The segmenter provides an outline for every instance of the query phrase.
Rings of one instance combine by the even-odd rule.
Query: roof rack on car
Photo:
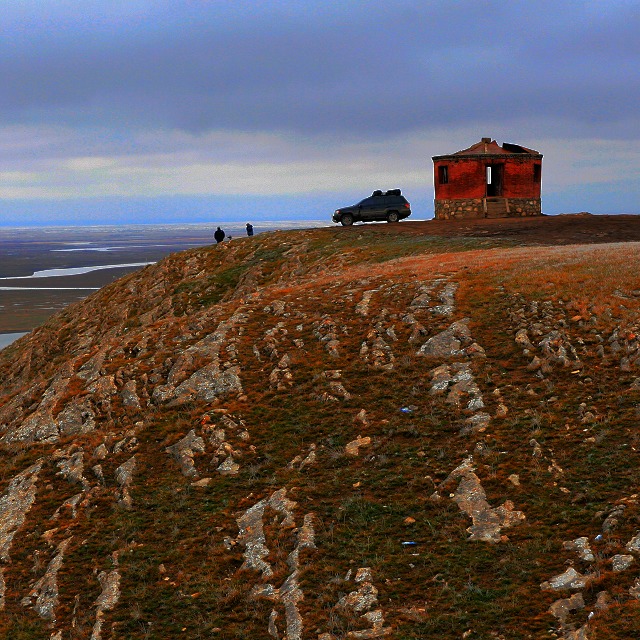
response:
[[[401,189],[391,189],[393,190],[388,190],[385,194],[385,195],[390,196],[400,196],[401,194]]]
[[[372,197],[378,196],[382,196],[383,194],[381,190],[376,190],[372,192]]]

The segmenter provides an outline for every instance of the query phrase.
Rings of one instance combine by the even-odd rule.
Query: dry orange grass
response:
[[[344,268],[338,274],[331,270],[325,270],[308,278],[297,289],[324,289],[328,286],[366,278],[378,278],[387,276],[394,281],[432,278],[435,274],[456,275],[462,280],[472,277],[474,286],[494,288],[500,285],[534,298],[561,298],[580,314],[598,314],[607,309],[616,315],[631,316],[638,304],[632,298],[631,292],[640,289],[640,242],[592,245],[572,245],[556,247],[530,247],[482,250],[403,257],[380,264],[360,264]],[[274,286],[273,295],[290,293],[291,287]]]

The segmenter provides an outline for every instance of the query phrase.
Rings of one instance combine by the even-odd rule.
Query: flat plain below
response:
[[[45,322],[51,315],[125,275],[141,268],[141,266],[127,266],[106,268],[75,275],[32,277],[34,273],[54,269],[69,269],[107,265],[138,265],[155,262],[169,254],[195,247],[212,244],[216,224],[183,224],[177,225],[142,225],[30,228],[0,228],[0,334],[5,334],[29,331]],[[282,223],[267,222],[254,225],[256,233],[283,227]],[[228,235],[236,237],[244,234],[243,225],[224,225]],[[318,222],[306,221],[298,224],[313,226]],[[297,223],[283,223],[289,228]]]

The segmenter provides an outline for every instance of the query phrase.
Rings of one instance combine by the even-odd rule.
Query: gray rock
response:
[[[241,394],[243,390],[239,375],[240,370],[237,366],[221,371],[217,364],[210,364],[197,371],[177,387],[173,395],[175,404],[182,404],[196,399],[206,402],[211,402],[220,397],[225,397],[233,393]]]
[[[4,494],[0,499],[0,558],[4,563],[9,562],[10,558],[9,553],[14,536],[23,524],[27,513],[35,501],[37,479],[42,467],[42,462],[37,462],[12,479]]]
[[[57,415],[57,426],[61,435],[67,435],[90,432],[95,429],[95,415],[88,401],[79,401],[75,398],[65,406],[63,410]]]
[[[521,329],[516,332],[515,338],[515,342],[522,347],[528,349],[535,349],[534,345],[530,341],[527,330],[525,329]]]
[[[417,290],[416,295],[410,304],[411,310],[424,309],[428,308],[430,304],[430,294],[434,287],[434,283],[430,283],[428,284],[419,286]]]
[[[634,557],[630,555],[626,555],[616,554],[611,558],[612,566],[612,570],[615,572],[621,572],[627,569],[634,561]]]
[[[578,611],[584,608],[585,605],[583,597],[581,593],[577,593],[568,598],[558,600],[553,603],[549,609],[550,613],[558,619],[561,625],[565,625],[570,614]]]
[[[108,573],[104,571],[97,575],[102,590],[96,601],[97,612],[96,613],[96,620],[89,640],[101,640],[101,634],[104,617],[104,612],[111,610],[115,607],[120,596],[120,575],[116,568]]]
[[[203,439],[196,434],[193,429],[189,433],[175,444],[166,448],[166,452],[170,454],[177,461],[180,466],[182,474],[187,477],[194,477],[198,475],[193,459],[196,453],[205,453],[205,444]]]
[[[141,408],[140,399],[137,393],[136,382],[135,380],[129,380],[123,387],[120,393],[122,400],[123,405],[130,408],[139,409]]]
[[[474,540],[495,543],[502,541],[501,529],[515,526],[525,519],[525,515],[519,511],[515,511],[513,503],[508,500],[502,505],[493,509],[486,500],[486,495],[478,477],[474,472],[473,457],[469,456],[440,484],[439,491],[455,480],[459,480],[459,484],[453,495],[453,499],[461,510],[472,519],[472,525],[467,531],[471,534],[468,540]]]
[[[97,459],[101,460],[105,459],[108,455],[108,450],[105,444],[103,443],[96,447],[93,453],[93,457]]]
[[[564,542],[562,547],[570,551],[575,551],[580,559],[589,562],[595,561],[595,558],[589,544],[587,537],[581,537],[572,541]]]
[[[98,580],[102,590],[95,603],[99,612],[109,611],[114,608],[120,596],[120,575],[117,569],[108,572],[102,571],[98,576]]]
[[[27,600],[32,601],[35,597],[34,609],[39,616],[55,624],[56,618],[55,613],[58,603],[58,591],[57,574],[62,565],[65,551],[72,539],[71,536],[59,544],[56,550],[56,554],[49,564],[44,575],[36,582],[29,595]]]
[[[338,602],[338,606],[352,609],[354,612],[359,613],[369,609],[378,602],[378,590],[370,581],[365,581],[360,584],[358,589],[342,597]]]
[[[490,424],[491,418],[488,413],[480,412],[466,419],[463,426],[460,430],[460,435],[468,435],[485,431],[489,424]]]
[[[74,520],[77,516],[77,510],[80,503],[85,494],[83,493],[79,493],[64,501],[60,507],[55,511],[51,519],[58,519],[63,510],[67,508],[71,510],[71,516]]]
[[[243,569],[253,569],[262,573],[263,577],[269,577],[274,574],[270,564],[263,559],[268,556],[269,551],[265,544],[266,540],[263,527],[263,521],[264,511],[267,505],[268,501],[263,499],[251,507],[241,516],[236,520],[239,528],[239,534],[237,540],[245,549],[243,554],[244,558]]]
[[[449,365],[444,364],[430,371],[431,380],[430,391],[431,395],[441,394],[448,389],[452,379],[452,376]]]
[[[569,567],[565,572],[554,577],[550,580],[541,584],[540,586],[542,590],[549,590],[553,591],[564,590],[577,590],[585,588],[590,583],[591,579],[590,577],[578,573],[573,567]]]
[[[239,473],[240,465],[234,461],[233,457],[229,456],[218,466],[216,470],[222,475],[236,475]]]
[[[115,472],[116,480],[119,483],[120,491],[118,498],[118,504],[126,509],[130,509],[132,506],[132,499],[129,491],[136,465],[135,455],[117,468]]]
[[[81,449],[72,455],[57,462],[57,466],[61,470],[55,475],[59,475],[71,483],[80,483],[84,488],[88,489],[88,484],[83,475],[84,467],[83,461],[84,453]]]
[[[418,350],[417,355],[432,357],[447,357],[465,355],[464,347],[471,343],[471,335],[468,326],[469,318],[455,322],[447,329],[439,333],[432,337]]]
[[[626,546],[627,549],[632,552],[640,554],[640,533],[637,534],[637,535],[632,538]]]

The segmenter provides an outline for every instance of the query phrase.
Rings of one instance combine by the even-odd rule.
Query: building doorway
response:
[[[486,197],[502,197],[503,189],[504,165],[500,164],[486,165]]]

